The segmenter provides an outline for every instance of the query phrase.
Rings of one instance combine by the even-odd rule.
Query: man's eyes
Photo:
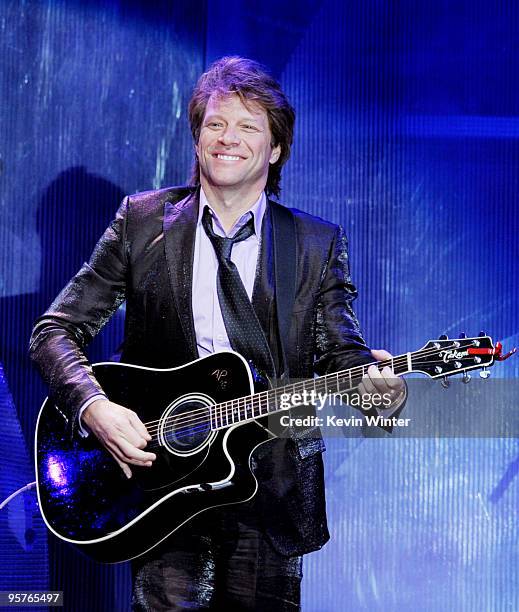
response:
[[[211,121],[206,124],[207,127],[211,129],[222,129],[224,126],[223,122],[217,121]],[[252,131],[256,132],[259,131],[257,126],[256,126],[252,124],[243,124],[238,127],[247,131]]]

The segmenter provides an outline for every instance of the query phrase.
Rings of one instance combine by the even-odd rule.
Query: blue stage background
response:
[[[509,347],[519,343],[517,284],[518,259],[519,65],[518,43],[519,7],[515,2],[456,1],[452,2],[302,0],[298,2],[180,1],[176,2],[27,0],[0,4],[0,237],[1,397],[16,407],[20,430],[10,436],[21,448],[1,447],[0,493],[3,500],[12,490],[14,465],[22,485],[34,478],[26,461],[32,453],[34,423],[45,390],[27,361],[26,348],[32,322],[88,255],[124,194],[183,182],[190,172],[192,145],[185,112],[190,92],[200,72],[222,54],[242,54],[266,63],[281,82],[298,112],[293,155],[284,172],[282,202],[344,225],[349,238],[353,277],[360,291],[356,307],[368,344],[398,353],[416,349],[438,334],[486,331]],[[305,559],[304,611],[519,610],[517,536],[519,445],[516,439],[327,439],[326,468],[332,542]],[[127,610],[128,568],[95,565],[53,539],[28,546],[9,520],[1,520],[0,591],[17,586],[65,590],[66,610]],[[90,347],[93,361],[112,356],[120,342],[124,315],[122,310]],[[29,492],[24,506],[32,536],[43,537]],[[517,379],[519,366],[512,360],[494,368],[497,376]],[[12,558],[35,554],[47,564],[29,564],[23,576]]]

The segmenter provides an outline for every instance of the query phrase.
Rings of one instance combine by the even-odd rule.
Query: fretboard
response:
[[[369,366],[374,365],[380,370],[388,365],[396,375],[403,375],[413,370],[413,361],[424,351],[420,350],[413,353],[408,353],[383,361],[370,363],[307,380],[301,381],[217,404],[211,407],[211,426],[212,430],[225,429],[234,424],[241,423],[290,409],[299,401],[299,405],[308,405],[312,403],[312,398],[344,394],[356,390]]]

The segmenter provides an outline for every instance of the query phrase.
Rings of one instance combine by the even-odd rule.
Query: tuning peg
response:
[[[461,332],[459,335],[459,339],[460,338],[462,339],[467,337],[467,336],[465,332]]]
[[[484,379],[485,379],[489,378],[491,374],[489,370],[485,367],[479,372],[479,376]]]
[[[442,387],[446,389],[447,388],[450,386],[450,382],[445,375],[441,380],[441,383]]]
[[[447,334],[443,334],[439,336],[439,339],[442,340],[447,340],[448,338]]]
[[[471,378],[471,376],[467,373],[469,372],[464,372],[462,380],[464,384],[468,384],[470,382]]]
[[[487,335],[486,334],[484,331],[480,331],[478,335],[479,337],[483,337]]]

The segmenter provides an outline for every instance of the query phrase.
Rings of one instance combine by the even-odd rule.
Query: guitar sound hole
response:
[[[206,402],[196,399],[192,399],[185,401],[166,412],[161,425],[161,436],[163,444],[172,451],[178,453],[189,453],[194,452],[203,445],[211,434],[210,412]]]

